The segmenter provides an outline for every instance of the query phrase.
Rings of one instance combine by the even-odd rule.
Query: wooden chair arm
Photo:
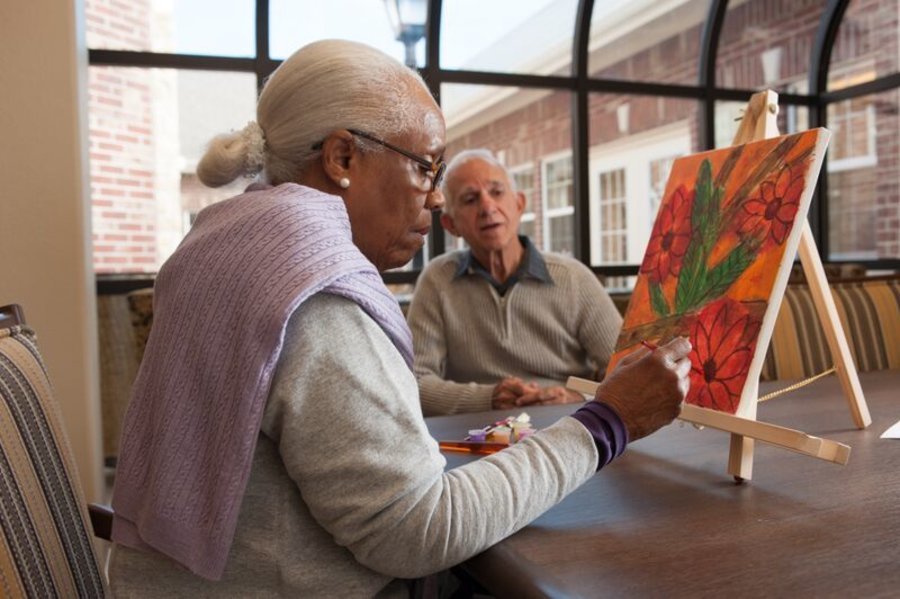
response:
[[[109,541],[111,540],[111,533],[114,513],[111,506],[93,503],[89,503],[88,509],[95,536],[102,539]]]

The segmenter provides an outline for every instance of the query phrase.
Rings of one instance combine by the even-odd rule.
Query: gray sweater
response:
[[[225,574],[218,583],[194,576],[164,556],[115,546],[110,561],[111,589],[117,597],[335,597],[402,596],[406,590],[398,578],[413,578],[444,569],[481,551],[527,524],[594,474],[598,457],[591,434],[570,416],[509,449],[445,473],[445,461],[423,422],[415,378],[381,328],[357,304],[336,296],[318,294],[303,304],[291,318],[265,415]]]
[[[419,277],[408,317],[413,335],[416,373],[418,377],[423,411],[426,416],[491,409],[491,395],[494,387],[503,377],[514,376],[546,386],[564,384],[569,376],[597,379],[605,371],[622,324],[622,318],[608,294],[592,272],[577,260],[550,252],[542,255],[553,284],[527,278],[519,281],[502,296],[481,276],[466,274],[456,277],[461,252],[454,252],[433,259]]]

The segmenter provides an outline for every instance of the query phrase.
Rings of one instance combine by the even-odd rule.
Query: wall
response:
[[[23,305],[28,322],[38,332],[40,344],[61,409],[88,500],[101,497],[101,467],[96,305],[90,255],[90,237],[86,145],[86,105],[78,83],[86,80],[86,55],[79,3],[74,0],[30,0],[26,2],[0,2],[0,141],[0,178],[3,182],[0,204],[0,304],[17,303]]]

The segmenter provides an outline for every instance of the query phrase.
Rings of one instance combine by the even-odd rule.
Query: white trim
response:
[[[878,161],[876,145],[877,132],[876,127],[877,116],[873,104],[867,104],[862,111],[857,111],[856,114],[865,116],[866,139],[867,145],[866,153],[845,158],[828,159],[827,172],[839,172],[856,169],[867,168],[877,166]],[[841,125],[848,120],[841,117],[839,123],[834,122],[838,119],[829,118],[829,124],[836,130],[835,124]],[[838,106],[848,102],[852,102],[852,98],[833,104]],[[833,143],[830,148],[834,147]]]
[[[551,248],[552,237],[550,225],[550,219],[574,215],[574,197],[570,198],[572,201],[572,205],[565,207],[552,209],[548,208],[548,184],[547,175],[548,165],[568,159],[571,164],[572,158],[572,154],[571,150],[564,150],[543,157],[541,161],[541,193],[542,215],[542,249],[545,251],[552,251]],[[571,184],[574,185],[574,177]]]
[[[620,169],[625,169],[627,239],[626,264],[636,264],[642,259],[656,214],[650,214],[650,195],[649,166],[652,161],[675,155],[680,156],[692,153],[689,120],[683,120],[605,144],[593,146],[589,154],[589,217],[592,228],[600,221],[599,182],[600,173]],[[599,265],[602,253],[599,234],[592,234],[591,239],[591,265]]]
[[[536,214],[534,210],[534,202],[538,199],[537,194],[538,190],[534,182],[534,178],[537,172],[535,162],[527,162],[507,169],[514,184],[514,176],[530,171],[532,176],[532,186],[526,191],[530,191],[531,196],[527,198],[529,203],[526,205],[526,209],[520,217],[520,227],[522,223],[536,222]],[[515,186],[516,191],[523,191],[517,184]]]

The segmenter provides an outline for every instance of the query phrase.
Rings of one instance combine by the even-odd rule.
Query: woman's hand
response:
[[[594,399],[605,403],[615,410],[625,425],[631,441],[641,438],[670,423],[680,412],[681,404],[689,389],[690,382],[689,375],[691,364],[688,354],[691,350],[691,344],[686,338],[680,337],[652,351],[643,348],[622,359],[600,385]]]

